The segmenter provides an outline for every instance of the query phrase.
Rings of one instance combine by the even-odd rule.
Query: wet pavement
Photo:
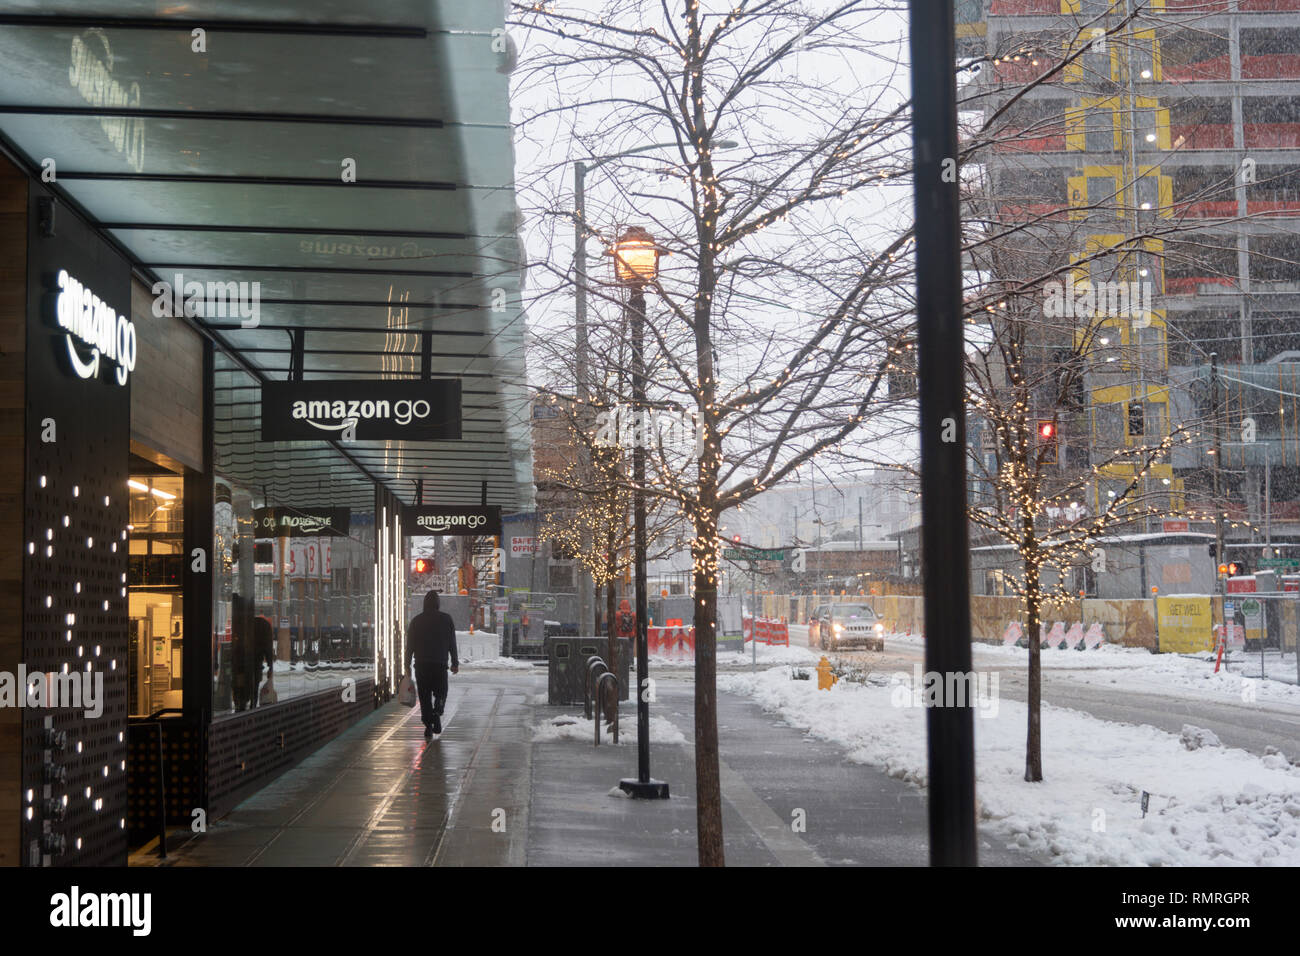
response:
[[[580,708],[546,706],[546,670],[529,672],[463,671],[453,681],[441,738],[426,744],[417,710],[390,703],[361,721],[210,826],[206,834],[177,833],[170,838],[172,866],[558,866],[579,865],[689,866],[696,864],[692,685],[688,673],[660,679],[653,713],[670,721],[686,737],[686,743],[651,742],[651,775],[670,784],[668,801],[631,800],[616,789],[620,778],[636,776],[635,713],[625,702],[623,741],[594,747],[585,721],[583,740],[532,741],[531,727]],[[726,858],[729,865],[924,865],[927,859],[925,794],[875,769],[847,762],[835,745],[811,739],[743,698],[721,693],[719,707]],[[981,833],[982,865],[1033,865],[1035,861]],[[156,857],[137,853],[132,865],[154,864]]]

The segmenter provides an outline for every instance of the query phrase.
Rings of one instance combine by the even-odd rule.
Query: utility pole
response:
[[[925,671],[950,677],[972,672],[966,466],[964,305],[962,292],[961,233],[956,107],[954,6],[952,0],[909,0],[909,34],[912,103],[918,375],[922,506],[921,551],[924,587]],[[930,862],[935,866],[977,865],[973,708],[946,699],[947,706],[926,708]]]
[[[1210,358],[1211,365],[1210,378],[1210,401],[1211,427],[1213,447],[1213,484],[1215,503],[1216,553],[1215,570],[1224,562],[1224,534],[1221,495],[1221,458],[1222,452],[1219,422],[1218,371],[1217,353],[1211,353]]]
[[[586,284],[585,163],[576,160],[574,168],[575,231],[574,236],[575,328],[575,365],[576,391],[578,402],[577,417],[581,427],[586,429],[590,401],[587,358],[588,349]],[[594,585],[590,573],[580,560],[576,565],[579,614],[578,631],[580,635],[594,636],[595,628]],[[584,524],[580,533],[580,547],[584,555],[590,555],[592,547],[592,531]],[[585,452],[579,451],[584,457],[584,465],[589,463]],[[585,442],[580,442],[579,449],[585,449]]]

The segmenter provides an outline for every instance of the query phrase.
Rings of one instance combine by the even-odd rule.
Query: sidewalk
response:
[[[581,707],[546,707],[546,673],[465,670],[454,679],[442,738],[426,745],[417,713],[390,702],[187,842],[173,836],[168,866],[487,866],[696,865],[696,806],[693,789],[693,685],[687,675],[661,677],[652,713],[673,723],[687,743],[651,743],[652,775],[672,788],[669,801],[634,801],[616,792],[619,778],[636,776],[635,711],[625,703],[622,744],[593,747],[589,739],[532,742],[531,727]],[[839,750],[780,723],[746,700],[723,693],[719,699],[726,854],[728,865],[923,865],[928,861],[925,795],[875,769],[848,763]],[[982,865],[1034,865],[1033,859],[982,840]],[[153,857],[136,856],[135,865],[153,863]]]

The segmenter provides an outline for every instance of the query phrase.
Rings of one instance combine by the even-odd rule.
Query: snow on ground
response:
[[[994,696],[984,716],[976,716],[977,794],[981,819],[1010,842],[1029,852],[1064,865],[1300,865],[1300,770],[1276,754],[1260,758],[1240,750],[1211,746],[1188,751],[1179,736],[1143,726],[1112,723],[1072,710],[1043,706],[1043,783],[1024,783],[1026,705]],[[892,685],[876,686],[839,682],[831,691],[818,691],[816,680],[792,680],[787,669],[775,668],[757,673],[720,675],[718,688],[750,697],[794,726],[845,748],[848,760],[885,769],[892,776],[924,786],[926,775],[925,708],[914,705],[908,674]],[[1142,790],[1151,793],[1147,817],[1143,820],[1140,804]]]
[[[551,742],[565,740],[574,740],[594,746],[594,730],[592,721],[579,715],[560,715],[537,724],[532,728],[533,742]],[[657,744],[685,744],[688,740],[678,727],[666,718],[650,715],[650,741]],[[636,744],[638,737],[634,712],[629,719],[621,719],[619,746]],[[602,728],[602,745],[612,742],[612,736]]]
[[[821,655],[796,645],[789,646],[777,645],[771,646],[760,643],[757,649],[757,664],[768,666],[781,665],[816,665]],[[717,665],[722,666],[750,665],[753,661],[752,645],[747,644],[744,652],[720,651],[716,654]],[[651,668],[694,668],[695,664],[693,657],[650,656],[649,663]]]
[[[1112,686],[1117,689],[1182,695],[1183,691],[1192,690],[1202,695],[1242,701],[1300,704],[1300,686],[1273,678],[1289,674],[1294,681],[1295,655],[1267,662],[1268,679],[1260,680],[1259,655],[1235,651],[1227,659],[1227,665],[1215,673],[1213,654],[1152,654],[1146,649],[1104,644],[1095,649],[1083,651],[1049,648],[1041,651],[1042,668],[1054,675],[1085,683]],[[1028,648],[973,643],[974,663],[977,669],[1004,666],[1027,666]],[[886,636],[886,648],[904,646],[919,649],[925,647],[921,635],[890,634]]]
[[[519,660],[508,657],[494,657],[481,659],[461,661],[461,670],[525,670],[530,671],[534,669],[534,665],[529,661]]]

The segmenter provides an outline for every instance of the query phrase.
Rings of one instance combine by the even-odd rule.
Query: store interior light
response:
[[[133,479],[128,479],[128,486],[136,490],[150,493],[157,497],[167,501],[175,500],[177,496],[173,494],[149,486]]]

